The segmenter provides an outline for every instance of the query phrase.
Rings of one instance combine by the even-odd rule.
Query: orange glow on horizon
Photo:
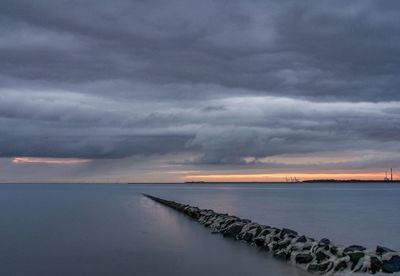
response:
[[[92,160],[82,159],[62,158],[48,158],[28,157],[16,157],[12,159],[12,163],[17,164],[64,164],[68,165],[86,163],[90,162]]]
[[[299,180],[331,179],[342,180],[356,179],[363,180],[383,180],[384,176],[381,172],[366,172],[344,173],[291,173],[279,173],[257,174],[220,174],[206,175],[208,174],[200,175],[192,175],[184,176],[184,180],[188,181],[229,182],[229,181],[236,182],[249,182],[254,181],[258,182],[269,181],[285,181],[287,176],[290,180],[290,177],[295,177]],[[397,179],[397,175],[393,174],[393,179]]]

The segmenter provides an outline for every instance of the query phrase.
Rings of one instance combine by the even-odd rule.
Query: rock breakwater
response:
[[[211,229],[212,233],[220,233],[225,237],[243,241],[267,251],[271,251],[274,257],[297,265],[312,273],[328,275],[338,273],[348,272],[376,274],[377,273],[394,273],[400,271],[400,254],[388,248],[380,246],[373,250],[369,250],[362,246],[358,245],[353,245],[345,247],[334,244],[330,240],[325,238],[318,241],[312,238],[300,235],[296,231],[285,228],[278,228],[260,224],[251,221],[227,214],[218,213],[208,209],[201,209],[196,207],[175,202],[145,194],[143,195],[157,202],[167,206],[187,215],[201,224]]]

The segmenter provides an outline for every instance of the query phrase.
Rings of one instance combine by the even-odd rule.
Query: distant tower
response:
[[[391,181],[393,181],[393,171],[391,167]]]
[[[384,181],[389,181],[389,179],[387,175],[387,171],[385,171],[385,174]]]

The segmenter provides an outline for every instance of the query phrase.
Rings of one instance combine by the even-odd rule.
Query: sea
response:
[[[243,243],[224,238],[178,212],[150,200],[141,194],[144,193],[253,220],[258,223],[282,228],[286,227],[316,239],[327,238],[338,244],[347,245],[357,244],[372,248],[381,245],[400,251],[400,183],[320,183],[262,184],[258,183],[234,184],[205,183],[200,184],[0,184],[0,275],[11,276],[74,276],[193,275],[309,275],[302,269],[275,259],[268,253]]]

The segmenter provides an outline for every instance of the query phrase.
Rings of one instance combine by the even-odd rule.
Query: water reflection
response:
[[[288,227],[317,238],[325,236],[343,244],[357,243],[369,246],[381,244],[400,251],[400,238],[397,233],[400,225],[400,217],[393,211],[400,208],[399,196],[400,188],[392,185],[374,184],[359,186],[327,186],[322,188],[315,185],[294,186],[258,185],[196,185],[191,186],[175,185],[12,185],[0,186],[0,275],[31,276],[40,276],[137,275],[306,275],[304,271],[273,259],[269,253],[262,253],[240,242],[234,242],[219,235],[212,235],[209,230],[179,213],[142,197],[143,192],[205,208],[212,208],[219,212],[227,212],[265,224],[281,227]]]

